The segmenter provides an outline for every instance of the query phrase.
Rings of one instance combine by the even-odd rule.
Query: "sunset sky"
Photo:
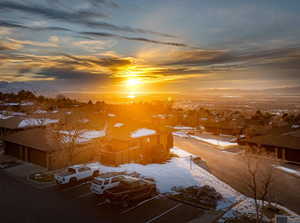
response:
[[[279,87],[291,87],[300,85],[300,0],[225,0],[89,0],[0,0],[0,82],[24,82],[47,89],[53,89],[64,92],[124,92],[130,96],[138,93],[165,92],[176,92],[185,93],[196,92],[202,89],[213,88],[261,89]]]

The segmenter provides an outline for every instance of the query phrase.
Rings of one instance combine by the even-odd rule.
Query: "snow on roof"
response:
[[[27,113],[19,112],[11,112],[10,114],[14,116],[25,116],[26,114]]]
[[[295,125],[295,124],[290,127],[292,128],[300,128],[300,125]]]
[[[9,116],[1,114],[0,115],[0,119],[7,119],[12,117],[14,116]]]
[[[110,114],[109,112],[108,117],[116,117],[116,115],[111,113]]]
[[[51,119],[45,118],[47,119],[42,119],[28,118],[30,119],[25,119],[20,122],[18,126],[18,128],[24,128],[28,127],[39,126],[46,125],[54,123],[58,123],[60,121],[57,119]]]
[[[20,106],[31,106],[35,104],[32,102],[24,102],[20,104],[22,105]]]
[[[48,112],[45,110],[37,110],[33,113],[38,114],[44,114]]]
[[[84,138],[89,139],[97,138],[105,136],[106,132],[103,130],[98,131],[96,130],[90,130],[92,131],[87,131],[81,134],[80,136]]]
[[[165,118],[169,115],[165,114],[157,114],[152,116],[154,118],[166,119]]]
[[[133,138],[144,137],[142,136],[147,136],[151,135],[156,134],[156,131],[151,129],[144,128],[140,128],[142,129],[139,129],[131,133],[131,137]]]
[[[191,130],[196,129],[194,127],[182,126],[177,126],[173,127],[174,129],[179,130]]]
[[[105,130],[88,130],[90,131],[86,131],[78,132],[78,137],[75,139],[73,139],[74,140],[78,141],[76,142],[78,143],[82,143],[87,142],[91,140],[96,138],[100,138],[106,135],[106,134]],[[75,130],[67,131],[61,130],[60,133],[66,135],[63,139],[63,141],[67,143],[71,141],[72,141],[72,137],[71,139],[70,135],[75,135]]]
[[[121,127],[125,125],[122,123],[116,123],[115,122],[114,127]]]
[[[82,123],[88,123],[89,121],[90,120],[86,118],[82,118],[84,119],[78,120]]]
[[[58,113],[58,110],[54,110],[54,111],[51,112],[53,113]]]
[[[69,115],[73,112],[70,111],[66,111],[68,112],[65,112],[65,114]]]
[[[17,106],[21,104],[17,102],[8,102],[10,103],[5,103],[2,105],[7,106]]]

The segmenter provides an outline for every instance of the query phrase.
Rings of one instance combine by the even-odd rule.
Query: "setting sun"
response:
[[[139,85],[142,84],[142,81],[136,78],[130,78],[126,80],[126,86],[129,87],[134,87]]]

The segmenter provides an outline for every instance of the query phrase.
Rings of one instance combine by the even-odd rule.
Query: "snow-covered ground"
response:
[[[241,215],[255,216],[255,205],[254,200],[250,198],[244,197],[243,200],[231,209],[228,212],[227,210],[226,214],[217,222],[222,223],[224,222],[226,218],[230,218]],[[287,214],[288,215],[293,218],[299,217],[296,213],[280,205],[273,203],[271,204],[282,210],[286,212]]]
[[[233,146],[237,145],[239,144],[228,141],[214,139],[201,137],[192,135],[189,137],[191,137],[198,140],[206,142],[213,145],[222,146],[220,147]]]
[[[298,177],[300,177],[300,173],[299,169],[298,171],[293,169],[282,166],[275,166],[275,168],[276,168],[290,174],[294,175]]]
[[[204,185],[208,185],[213,187],[220,193],[221,193],[224,199],[220,201],[217,208],[221,209],[225,208],[229,206],[240,199],[241,194],[202,168],[192,163],[190,158],[192,154],[178,148],[173,148],[172,151],[174,153],[178,156],[173,158],[169,161],[165,163],[161,164],[152,164],[144,165],[132,163],[130,164],[125,164],[118,167],[113,167],[105,166],[99,163],[99,169],[104,173],[108,172],[117,171],[137,172],[144,176],[153,178],[156,182],[158,190],[162,193],[171,192],[174,187],[185,187],[197,185],[203,186]]]

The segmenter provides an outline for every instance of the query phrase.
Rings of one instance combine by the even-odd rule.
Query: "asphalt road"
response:
[[[241,156],[234,153],[226,152],[217,149],[216,147],[192,138],[186,138],[174,136],[174,144],[178,147],[191,153],[199,156],[206,161],[209,171],[224,182],[228,184],[238,191],[249,196],[251,194],[247,188],[247,165],[246,167],[245,162],[241,157]],[[296,212],[300,215],[300,178],[293,176],[279,170],[275,170],[274,173],[274,190],[273,188],[274,199],[279,203]]]

